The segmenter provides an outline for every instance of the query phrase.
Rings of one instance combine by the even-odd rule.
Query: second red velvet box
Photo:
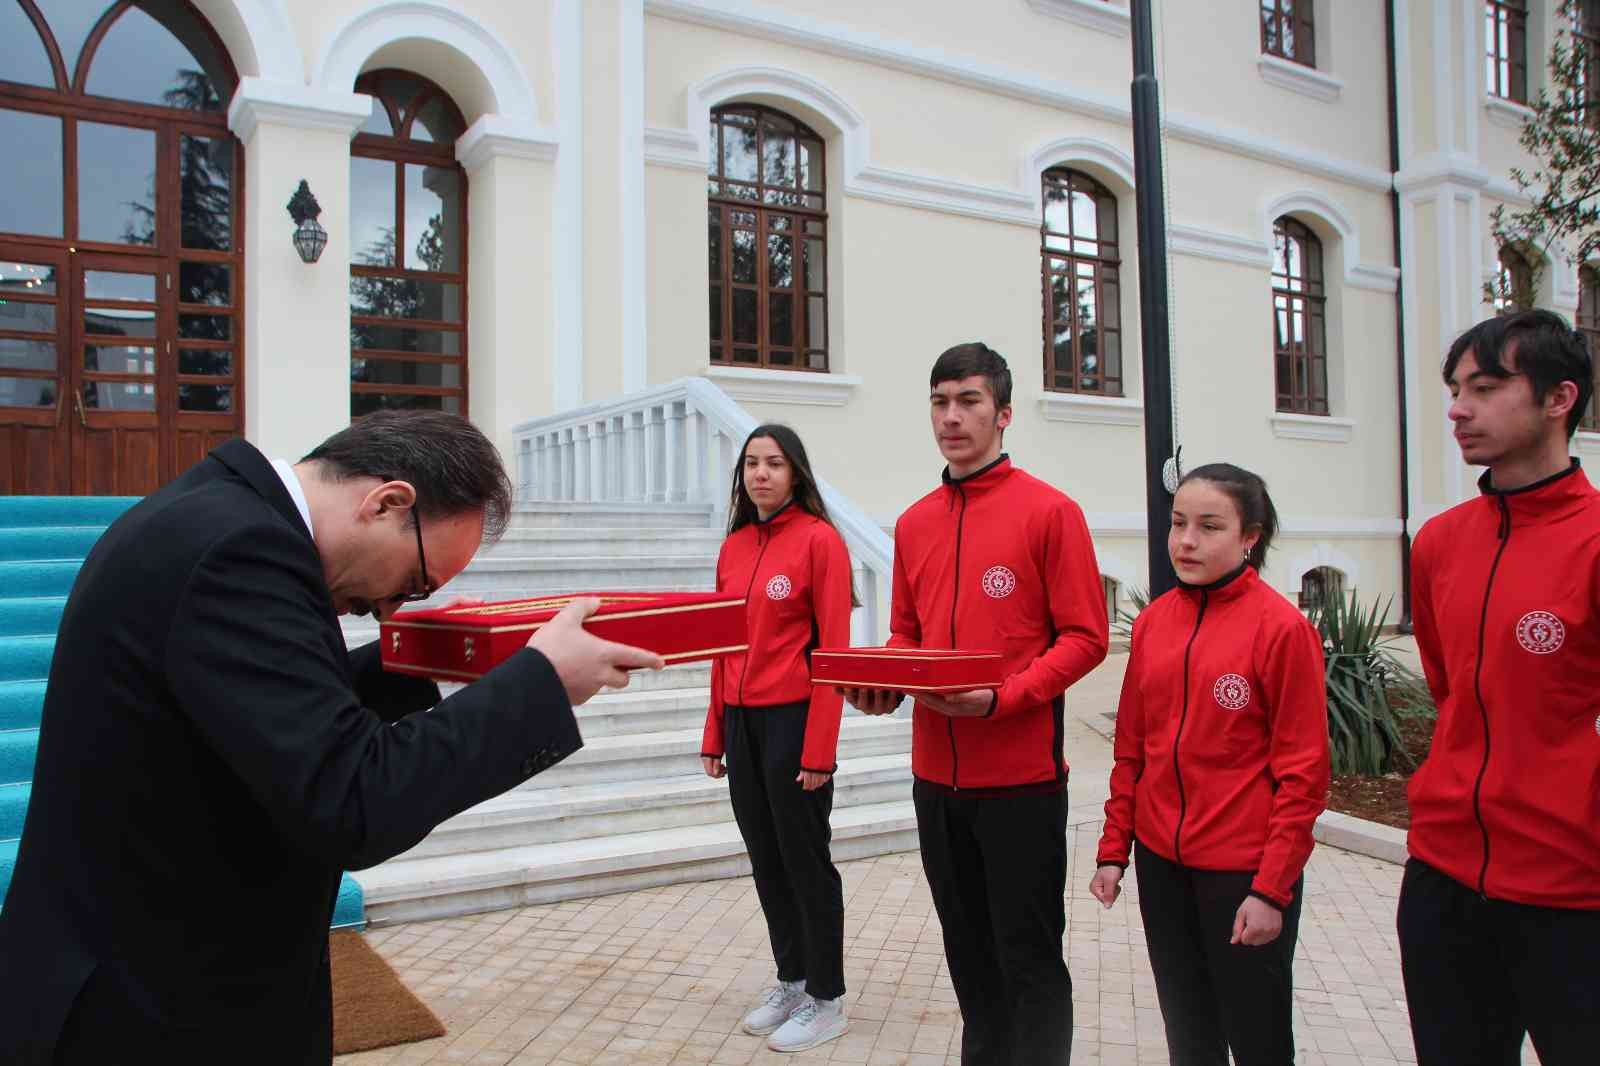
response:
[[[598,592],[402,612],[380,625],[381,656],[385,670],[452,681],[475,680],[525,646],[535,631],[576,598],[599,598],[601,608],[584,622],[584,627],[598,637],[655,651],[670,663],[713,658],[722,654],[743,651],[747,646],[745,601],[742,597],[708,593]]]
[[[1000,687],[1004,679],[1002,657],[998,652],[879,647],[816,649],[811,654],[812,684],[889,690],[912,693],[950,693]]]

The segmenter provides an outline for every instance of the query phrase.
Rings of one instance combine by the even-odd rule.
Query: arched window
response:
[[[1319,566],[1303,574],[1297,603],[1301,609],[1308,610],[1321,608],[1332,602],[1342,601],[1345,595],[1345,576],[1343,572],[1333,567]]]
[[[1288,216],[1279,218],[1274,225],[1274,258],[1272,284],[1277,411],[1318,415],[1329,415],[1326,328],[1326,301],[1321,242],[1306,225]]]
[[[1260,0],[1261,38],[1261,52],[1315,68],[1314,0]]]
[[[1585,120],[1591,127],[1600,126],[1600,0],[1581,0],[1577,14],[1576,23],[1572,30],[1575,48],[1583,51],[1578,70],[1579,99],[1586,110]]]
[[[1093,178],[1067,168],[1050,168],[1042,173],[1041,249],[1043,284],[1045,386],[1048,390],[1120,396],[1123,391],[1117,205],[1115,197]]]
[[[828,371],[825,150],[822,138],[805,125],[771,108],[742,104],[712,109],[710,130],[711,158],[708,175],[708,224],[710,361],[716,365]]]
[[[1486,68],[1486,87],[1491,95],[1522,103],[1527,103],[1527,55],[1526,32],[1528,13],[1526,0],[1485,0]]]
[[[224,48],[207,23],[183,0],[78,1],[6,0],[0,6],[0,139],[10,160],[0,204],[0,253],[9,307],[27,304],[22,320],[0,316],[0,455],[34,455],[27,471],[0,469],[0,491],[148,493],[240,430],[242,212],[235,182],[243,159],[224,114],[238,79]],[[35,282],[13,290],[13,279]]]
[[[455,160],[454,143],[465,130],[465,121],[448,94],[425,78],[399,70],[378,70],[360,76],[354,89],[373,97],[371,114],[351,144],[351,418],[387,408],[420,408],[467,414],[467,188],[465,172]]]
[[[1600,272],[1590,266],[1584,266],[1579,273],[1579,302],[1576,323],[1578,328],[1586,337],[1591,356],[1600,360]],[[1592,396],[1589,407],[1581,421],[1581,428],[1593,432],[1600,432],[1600,377],[1597,377],[1597,395]]]
[[[1494,306],[1497,313],[1508,314],[1531,308],[1535,299],[1533,270],[1526,256],[1509,244],[1498,249],[1495,267]]]

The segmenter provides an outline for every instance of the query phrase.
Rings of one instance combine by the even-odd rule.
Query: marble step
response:
[[[395,860],[353,875],[363,888],[369,924],[376,926],[616,893],[681,882],[742,876],[749,873],[748,857],[737,827],[731,819],[711,824],[539,844],[471,854]],[[916,819],[911,800],[853,806],[833,812],[832,858],[839,861],[917,849]]]
[[[711,528],[712,508],[705,504],[626,502],[595,502],[524,500],[516,504],[510,517],[510,528],[595,528],[642,527]]]
[[[581,735],[587,740],[624,735],[666,732],[703,728],[709,704],[710,687],[624,691],[600,695],[576,710]]]
[[[559,787],[694,776],[702,773],[699,757],[703,732],[701,728],[667,732],[588,738],[583,749],[518,786],[518,790],[537,791]],[[909,714],[884,717],[846,716],[841,724],[837,756],[840,760],[909,752],[911,741],[911,720]]]
[[[712,779],[703,775],[536,790],[514,790],[479,805],[440,825],[418,846],[392,861],[399,861],[708,824],[732,819],[726,778]],[[834,812],[854,806],[911,799],[910,754],[891,754],[841,761],[835,776]]]

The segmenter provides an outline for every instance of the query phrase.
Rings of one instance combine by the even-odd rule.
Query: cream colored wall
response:
[[[938,477],[921,384],[933,356],[953,342],[981,337],[1007,355],[1016,374],[1015,423],[1006,443],[1020,463],[1081,499],[1113,574],[1142,574],[1142,429],[1047,420],[1042,409],[1036,170],[1024,164],[1043,145],[1072,137],[1106,146],[1103,157],[1132,157],[1127,120],[1130,41],[1043,14],[1056,0],[751,4],[585,0],[578,47],[558,36],[565,0],[409,0],[200,0],[231,44],[276,16],[289,24],[240,70],[292,53],[308,81],[339,34],[377,11],[425,13],[490,38],[512,58],[556,158],[491,155],[471,171],[471,411],[504,447],[514,422],[558,409],[557,379],[570,373],[573,399],[596,400],[620,393],[642,314],[645,382],[658,383],[707,370],[704,175],[658,161],[636,168],[639,139],[699,131],[688,100],[704,80],[744,66],[786,71],[834,100],[818,112],[781,94],[761,98],[817,125],[829,140],[830,356],[835,375],[859,379],[841,407],[747,401],[753,415],[791,420],[811,441],[819,469],[886,523]],[[1391,591],[1398,578],[1398,423],[1395,299],[1382,289],[1391,249],[1382,3],[1377,0],[1319,2],[1319,69],[1339,82],[1336,100],[1316,100],[1263,79],[1253,4],[1162,2],[1158,69],[1170,124],[1165,143],[1179,429],[1186,465],[1227,457],[1266,476],[1291,527],[1266,576],[1291,593],[1304,560],[1343,560],[1360,571],[1363,590]],[[1508,194],[1507,170],[1521,159],[1514,132],[1483,107],[1481,6],[1470,0],[1397,0],[1402,37],[1401,105],[1413,506],[1424,517],[1472,489],[1449,438],[1436,363],[1452,336],[1480,317],[1489,209]],[[263,130],[249,147],[248,433],[264,442],[303,439],[339,424],[345,405],[345,159],[339,133]],[[1334,416],[1351,420],[1348,442],[1287,439],[1274,431],[1267,254],[1274,205],[1286,203],[1323,238],[1335,361]],[[362,66],[405,65],[446,85],[472,121],[495,105],[487,70],[424,33],[377,49]],[[332,238],[323,263],[309,270],[292,260],[280,211],[294,175],[311,172]],[[1140,397],[1133,193],[1102,167],[1079,163],[1116,187],[1121,207],[1127,395]],[[1529,47],[1535,88],[1550,27],[1540,0]],[[864,128],[853,164],[826,110]],[[576,173],[583,206],[564,218],[561,178]],[[559,248],[555,229],[576,225],[575,251]],[[625,40],[628,26],[643,32],[642,63]]]

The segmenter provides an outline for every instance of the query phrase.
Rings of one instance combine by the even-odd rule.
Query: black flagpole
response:
[[[1150,0],[1131,0],[1133,52],[1132,125],[1134,146],[1143,374],[1149,592],[1152,601],[1177,583],[1166,547],[1172,497],[1167,484],[1167,463],[1174,454],[1166,241],[1158,88],[1154,67]]]

